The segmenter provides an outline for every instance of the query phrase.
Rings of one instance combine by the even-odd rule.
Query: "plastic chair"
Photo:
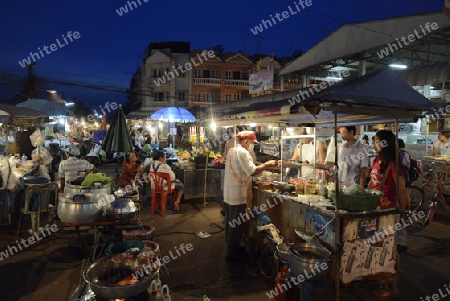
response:
[[[24,207],[20,210],[18,227],[17,234],[17,239],[19,236],[21,227],[21,223],[22,215],[25,214],[30,215],[32,224],[32,232],[39,232],[40,222],[40,213],[45,212],[49,212],[49,223],[55,219],[57,206],[58,192],[59,189],[57,183],[50,183],[46,184],[35,185],[29,186],[25,191],[25,200]],[[54,204],[51,203],[52,200]]]
[[[154,214],[155,210],[161,207],[161,216],[165,216],[166,210],[167,196],[171,194],[174,202],[176,199],[176,190],[172,189],[171,184],[170,174],[166,173],[150,172],[149,174],[152,182],[154,183],[154,187],[150,189],[152,193],[151,208],[151,213]],[[167,191],[164,191],[165,185],[167,182]]]

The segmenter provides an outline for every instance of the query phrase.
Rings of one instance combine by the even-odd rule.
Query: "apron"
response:
[[[245,181],[238,177],[238,176],[234,171],[233,166],[230,160],[230,166],[231,174],[236,181],[240,184],[245,187],[245,198],[247,205],[245,211],[249,218],[251,217],[250,213],[246,212],[250,211],[253,205],[253,191],[252,176],[248,176],[246,181]],[[253,227],[250,227],[249,223],[249,219],[245,221],[243,233],[244,236],[253,237]],[[233,152],[234,148],[233,148],[227,153],[230,154]]]
[[[247,206],[246,209],[246,213],[251,210],[252,206],[253,196],[252,177],[250,176],[247,177],[246,181],[243,180],[238,177],[234,170],[230,160],[230,169],[233,177],[240,185],[245,187],[246,202]],[[230,155],[234,149],[233,147],[229,152]],[[249,213],[248,216],[252,216]]]

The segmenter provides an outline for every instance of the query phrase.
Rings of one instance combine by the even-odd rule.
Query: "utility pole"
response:
[[[33,67],[36,67],[36,62],[27,65],[28,74],[25,86],[25,92],[27,99],[32,99],[36,97],[37,91],[37,82],[36,77],[33,73]]]
[[[285,40],[289,41],[289,54],[291,57],[292,53],[292,42],[298,39],[296,38],[277,38],[280,40]]]
[[[251,26],[247,23],[239,22],[234,22],[237,24],[242,25],[242,36],[241,38],[243,45],[242,51],[245,52],[245,28],[243,26],[245,25],[247,29]]]
[[[261,39],[267,40],[271,40],[269,39],[271,38],[260,36],[255,37],[257,38],[257,49],[256,54],[261,54]]]

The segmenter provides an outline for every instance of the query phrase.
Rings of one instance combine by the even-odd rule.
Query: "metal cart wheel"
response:
[[[279,266],[278,260],[275,256],[276,247],[276,243],[269,232],[265,231],[258,233],[257,237],[256,246],[256,255],[257,265],[260,272],[266,279],[268,281],[273,281],[277,275]]]
[[[416,186],[413,185],[409,187],[409,193],[411,201],[411,211],[418,211],[422,206],[424,202],[425,198],[425,194],[424,190]]]
[[[419,219],[421,224],[424,225],[428,217],[429,206],[425,199],[425,192],[422,188],[413,185],[409,187],[409,194],[411,201],[411,211],[417,213],[421,211],[425,212],[424,217],[425,218],[420,219],[420,217],[416,214],[415,218]]]

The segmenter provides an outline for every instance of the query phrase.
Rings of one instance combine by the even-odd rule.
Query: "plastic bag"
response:
[[[206,238],[211,236],[211,234],[202,230],[197,232],[196,231],[196,235],[202,238]]]
[[[39,146],[34,150],[32,152],[32,158],[33,160],[38,162],[42,165],[47,165],[51,163],[53,159],[53,158],[47,149],[41,146]]]
[[[9,176],[8,181],[6,188],[10,191],[14,193],[18,191],[20,189],[21,185],[20,178],[21,180],[21,175],[16,170],[16,162],[14,156],[11,156],[9,160],[10,168],[11,171]]]
[[[33,146],[37,147],[38,146],[43,146],[45,143],[45,138],[43,134],[42,134],[40,130],[36,130],[30,137],[31,142]]]
[[[10,173],[10,168],[9,161],[5,158],[1,158],[0,161],[0,175],[1,181],[0,188],[3,189],[7,187],[7,185]]]

